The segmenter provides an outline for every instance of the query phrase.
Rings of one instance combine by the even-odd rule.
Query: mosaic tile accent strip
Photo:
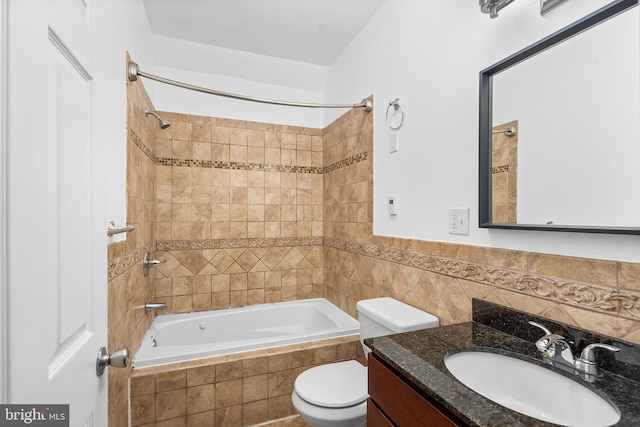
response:
[[[151,150],[150,150],[133,130],[129,129],[129,134],[130,138],[138,148],[140,148],[143,153],[155,163],[158,161],[158,160]]]
[[[640,319],[640,296],[632,292],[553,278],[463,261],[454,259],[442,258],[398,249],[325,238],[324,242],[325,246],[348,252],[408,266],[427,271],[498,287],[579,307],[611,314],[619,314],[625,317]]]
[[[495,174],[509,172],[509,165],[503,165],[501,166],[497,166],[492,168],[492,174]]]
[[[345,159],[339,161],[323,168],[323,173],[327,173],[364,161],[368,160],[368,152],[363,152],[357,154],[353,156],[350,156]]]
[[[180,250],[199,249],[228,249],[258,247],[279,247],[302,246],[323,246],[323,238],[319,237],[305,237],[303,238],[284,238],[250,239],[215,239],[193,240],[183,240],[157,241],[156,246],[156,251]]]
[[[225,162],[200,160],[164,158],[160,158],[155,162],[159,165],[167,166],[190,167],[195,167],[221,169],[240,170],[274,172],[297,173],[320,174],[324,173],[323,168],[319,167],[296,166],[288,165],[264,164],[245,163],[235,162]]]
[[[362,152],[334,163],[328,166],[322,167],[300,166],[271,164],[232,162],[187,159],[165,158],[157,158],[134,131],[129,129],[130,138],[141,150],[145,155],[158,165],[167,166],[188,167],[221,169],[272,172],[297,173],[310,174],[322,174],[330,172],[367,160],[368,156],[368,152]]]
[[[108,265],[108,280],[111,280],[116,277],[125,272],[136,264],[142,261],[146,252],[151,252],[151,248],[143,247],[116,259]]]

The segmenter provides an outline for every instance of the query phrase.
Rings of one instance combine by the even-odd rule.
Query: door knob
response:
[[[129,350],[126,348],[121,349],[116,351],[108,355],[106,347],[102,347],[99,351],[96,364],[96,370],[97,376],[102,376],[107,366],[111,366],[115,368],[120,368],[127,367],[129,363]]]

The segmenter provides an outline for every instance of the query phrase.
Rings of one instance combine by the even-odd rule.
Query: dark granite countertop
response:
[[[631,376],[623,369],[614,369],[617,374],[600,368],[600,374],[594,383],[586,382],[572,373],[568,373],[544,363],[541,353],[536,348],[533,342],[474,321],[465,323],[369,339],[365,342],[377,356],[399,372],[411,383],[424,394],[437,402],[469,426],[519,426],[546,427],[554,424],[535,419],[511,410],[487,399],[468,388],[453,377],[445,367],[444,360],[447,354],[463,351],[487,351],[517,357],[553,370],[578,382],[614,403],[620,411],[622,417],[616,426],[640,427],[640,382],[631,368]],[[636,354],[637,347],[632,345],[633,351],[628,350],[619,353]]]

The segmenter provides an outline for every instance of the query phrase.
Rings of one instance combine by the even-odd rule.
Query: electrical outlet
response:
[[[456,234],[469,235],[469,208],[449,208],[449,234]]]

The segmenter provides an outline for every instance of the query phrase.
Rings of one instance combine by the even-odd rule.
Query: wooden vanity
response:
[[[415,426],[426,425],[432,427],[455,427],[465,425],[454,421],[454,417],[434,402],[422,395],[400,377],[398,373],[373,354],[370,354],[368,365],[368,384],[369,396],[367,410],[367,427]]]
[[[368,371],[368,387],[369,393],[367,421],[369,427],[423,427],[479,427],[502,426],[550,427],[559,425],[528,416],[501,405],[475,392],[456,379],[446,367],[445,360],[448,355],[462,351],[471,352],[476,351],[500,354],[533,363],[576,381],[607,399],[619,412],[620,418],[615,427],[640,427],[640,359],[640,345],[583,330],[485,301],[473,299],[473,321],[366,339],[365,343],[373,352],[369,354]],[[598,379],[594,382],[587,382],[545,362],[535,343],[541,333],[529,324],[530,320],[540,323],[555,331],[561,331],[571,337],[583,337],[582,347],[590,343],[607,343],[619,348],[619,352],[601,355]]]

